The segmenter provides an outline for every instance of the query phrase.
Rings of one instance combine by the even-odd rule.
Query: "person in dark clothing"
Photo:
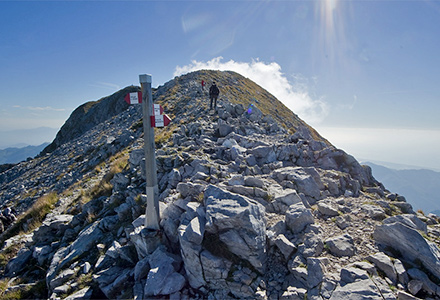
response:
[[[214,103],[214,110],[216,107],[217,99],[220,92],[215,82],[214,81],[209,90],[210,100],[210,108],[212,111],[213,107],[213,101]]]

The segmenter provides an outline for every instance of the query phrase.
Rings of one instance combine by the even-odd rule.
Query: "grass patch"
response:
[[[105,176],[111,175],[112,179],[115,174],[123,172],[128,165],[128,156],[129,158],[128,152],[123,152],[111,158],[110,159],[110,170],[108,174]]]
[[[197,195],[195,200],[200,203],[203,203],[204,199],[204,192],[202,192]]]
[[[108,197],[111,196],[113,187],[110,183],[106,178],[103,178],[103,179],[93,186],[88,190],[82,190],[80,195],[79,197],[79,201],[81,204],[85,204],[89,202],[94,199],[104,196]]]
[[[36,200],[32,206],[24,213],[20,215],[14,224],[5,231],[2,235],[0,239],[1,243],[13,236],[14,236],[22,232],[26,233],[30,232],[41,225],[46,215],[53,209],[55,204],[59,198],[56,192],[52,192],[45,195]]]
[[[45,280],[41,280],[31,285],[25,285],[13,290],[9,292],[5,292],[8,287],[8,281],[9,280],[5,279],[0,281],[0,297],[2,300],[25,299],[46,299],[48,291],[47,290]]]
[[[31,198],[35,197],[36,193],[37,195],[37,190],[35,189],[33,190],[32,190],[23,195],[23,198],[27,198],[27,197]]]
[[[78,282],[78,290],[80,290],[82,289],[90,286],[93,280],[92,273],[91,271],[90,273],[86,274],[82,274],[78,279],[77,284]]]
[[[2,268],[6,266],[10,259],[14,258],[17,254],[21,247],[20,245],[13,245],[3,250],[0,254],[0,268]],[[1,291],[1,287],[0,289]]]
[[[128,152],[123,151],[113,156],[109,159],[110,163],[110,169],[103,177],[100,181],[87,190],[82,190],[79,199],[80,203],[84,204],[94,199],[104,196],[108,197],[112,195],[112,191],[113,187],[110,182],[113,178],[115,174],[123,172],[127,168],[128,164]],[[105,170],[105,162],[104,162],[95,167],[95,172],[98,174]]]
[[[171,141],[172,141],[172,136],[174,131],[177,127],[177,125],[175,124],[170,124],[169,126],[162,128],[156,128],[154,129],[155,133],[155,141],[156,147],[158,147]]]

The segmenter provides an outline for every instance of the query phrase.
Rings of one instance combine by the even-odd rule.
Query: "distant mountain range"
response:
[[[25,147],[31,145],[39,145],[45,142],[53,141],[59,129],[58,128],[44,127],[37,127],[39,128],[25,129],[21,129],[4,131],[0,131],[0,149],[13,148],[20,148]]]
[[[371,167],[373,171],[373,176],[379,181],[383,183],[388,190],[403,195],[416,211],[420,209],[426,213],[434,213],[440,216],[440,197],[438,193],[438,188],[440,185],[440,172],[424,169],[412,169],[398,170],[389,168],[370,162],[363,163]]]
[[[20,162],[30,157],[32,158],[39,154],[49,143],[43,143],[43,144],[36,146],[29,146],[17,148],[18,147],[12,147],[0,150],[0,164],[12,164]]]

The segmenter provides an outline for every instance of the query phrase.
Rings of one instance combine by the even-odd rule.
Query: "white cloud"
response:
[[[63,111],[67,110],[63,108],[54,108],[49,106],[43,107],[34,107],[30,106],[24,107],[19,105],[15,105],[12,107],[20,109],[24,109],[34,111]]]
[[[194,60],[188,65],[182,67],[177,66],[173,76],[178,76],[190,72],[203,69],[209,69],[225,71],[234,71],[250,79],[264,88],[276,97],[295,113],[307,122],[313,124],[320,124],[328,114],[328,104],[321,99],[314,99],[310,96],[306,85],[295,82],[290,82],[282,71],[280,65],[274,62],[270,63],[262,62],[258,60],[253,60],[249,63],[243,62],[238,62],[231,60],[226,62],[222,62],[223,57],[218,57],[206,62],[203,62]]]

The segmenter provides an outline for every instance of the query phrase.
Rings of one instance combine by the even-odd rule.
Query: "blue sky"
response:
[[[154,86],[161,85],[179,74],[203,67],[235,70],[252,79],[270,91],[334,144],[358,158],[440,169],[440,161],[436,158],[440,152],[440,34],[440,2],[431,0],[401,1],[336,0],[308,1],[0,1],[0,149],[30,139],[23,134],[11,138],[10,130],[44,127],[59,128],[75,108],[85,102],[106,96],[128,85],[139,84],[138,74],[152,73]],[[41,136],[41,142],[50,141],[53,137]]]

